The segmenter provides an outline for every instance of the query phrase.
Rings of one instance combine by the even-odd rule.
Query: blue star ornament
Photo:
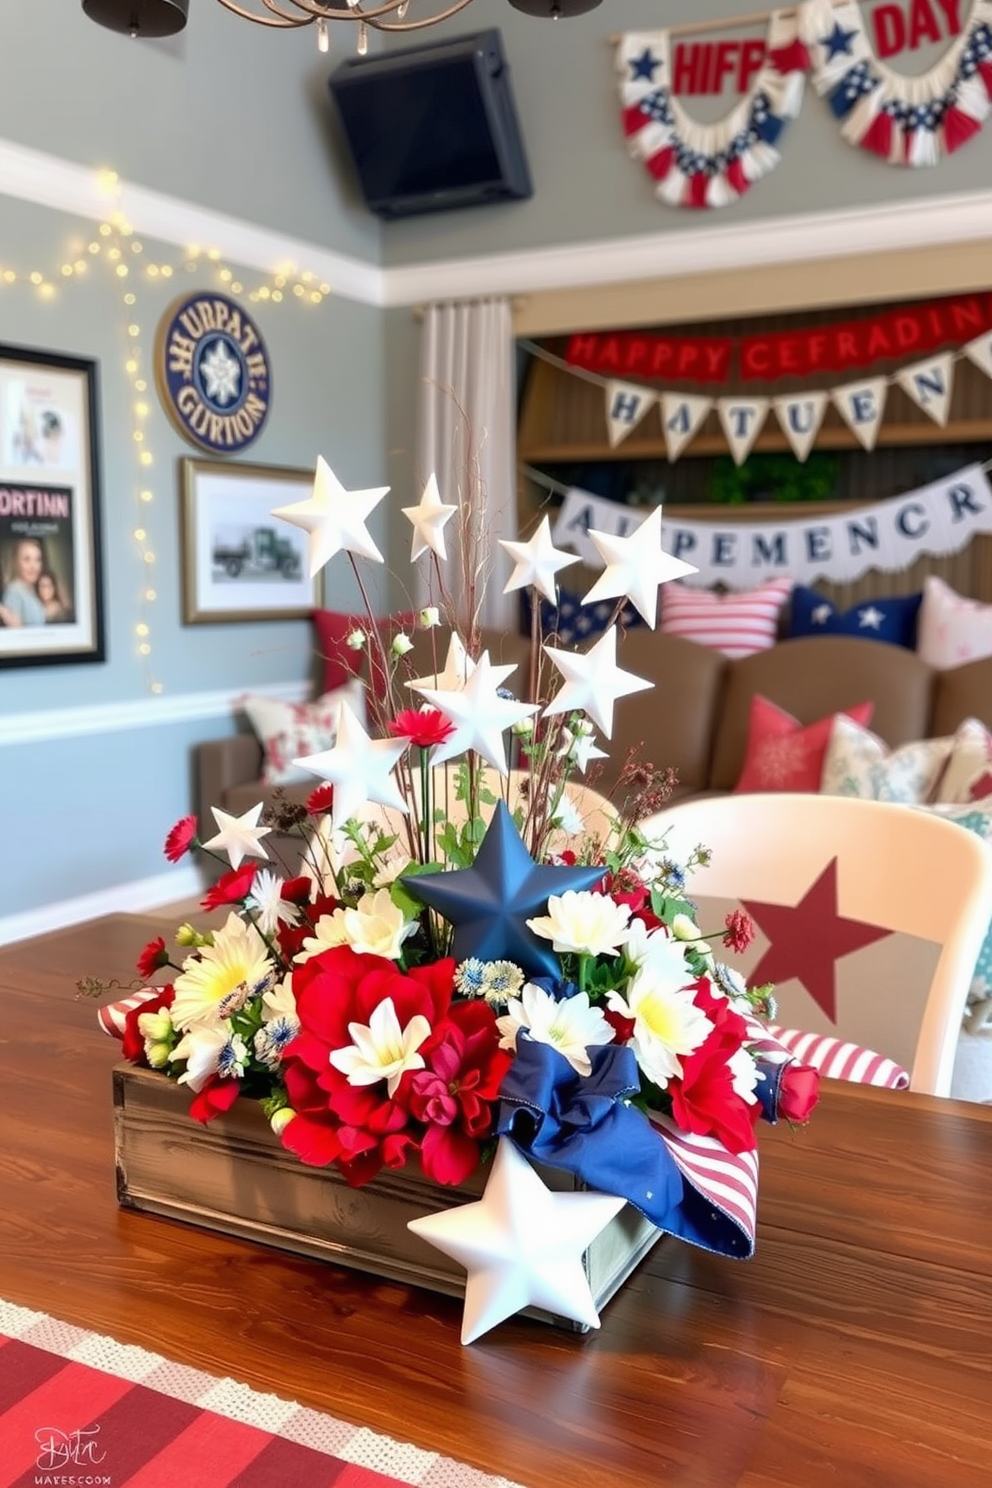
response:
[[[649,47],[646,47],[640,56],[628,59],[628,65],[632,71],[630,81],[636,81],[642,79],[653,83],[655,71],[661,66],[661,59],[655,56]]]
[[[452,954],[457,962],[474,957],[482,961],[511,960],[528,975],[560,975],[560,964],[549,943],[534,934],[525,921],[545,911],[549,895],[592,888],[605,876],[605,866],[550,867],[536,863],[523,843],[507,805],[500,799],[471,868],[401,878],[406,890],[435,910],[454,926]]]
[[[821,44],[826,50],[826,61],[830,61],[834,57],[838,55],[853,55],[852,47],[854,41],[858,34],[857,30],[845,30],[838,21],[828,35],[821,38]]]

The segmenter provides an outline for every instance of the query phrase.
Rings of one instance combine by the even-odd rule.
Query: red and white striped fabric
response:
[[[909,1089],[910,1077],[905,1069],[890,1059],[864,1047],[829,1036],[782,1028],[770,1025],[767,1031],[800,1062],[816,1069],[825,1077],[893,1089]]]
[[[781,612],[792,591],[793,585],[790,579],[776,578],[750,590],[719,594],[706,590],[690,588],[678,582],[668,583],[660,591],[661,611],[660,630],[721,651],[735,660],[771,647],[777,640]]]
[[[159,995],[161,989],[147,988],[99,1009],[97,1014],[100,1027],[107,1034],[120,1040],[123,1036],[127,1013]]]
[[[725,1254],[743,1258],[750,1257],[754,1249],[758,1184],[758,1154],[756,1150],[735,1154],[728,1151],[716,1138],[685,1133],[666,1116],[653,1112],[649,1116],[690,1189],[703,1200],[706,1208],[714,1210],[727,1222],[720,1226],[721,1234],[709,1225],[703,1230],[693,1221],[691,1230],[673,1227],[672,1231],[685,1240]]]

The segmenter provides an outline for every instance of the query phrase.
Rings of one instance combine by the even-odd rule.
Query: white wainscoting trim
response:
[[[141,880],[107,888],[74,898],[46,905],[0,918],[0,946],[48,933],[112,913],[138,913],[200,893],[205,881],[195,866],[181,867]],[[142,947],[136,940],[135,959]],[[80,968],[80,976],[84,975],[87,968]]]
[[[939,246],[992,238],[992,190],[825,212],[812,212],[748,223],[712,222],[678,231],[551,246],[383,268],[117,178],[110,192],[93,169],[0,139],[0,193],[97,220],[121,209],[137,231],[182,247],[194,242],[217,247],[230,261],[274,273],[288,264],[314,272],[342,297],[374,305],[399,306],[482,295],[526,293],[643,280],[662,279],[784,262],[807,261]]]
[[[233,691],[229,690],[146,697],[132,700],[85,705],[0,716],[0,745],[16,745],[61,740],[68,737],[110,733],[137,728],[154,727],[227,716],[237,712],[240,699],[247,693],[259,694],[286,702],[302,702],[310,696],[311,689],[306,683],[262,684]]]

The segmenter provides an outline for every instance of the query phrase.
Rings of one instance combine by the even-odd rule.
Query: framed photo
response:
[[[274,508],[303,500],[312,490],[312,471],[187,458],[181,461],[181,526],[184,624],[305,618],[318,606],[317,579],[309,576],[306,532],[270,514]]]
[[[104,661],[104,642],[97,437],[97,370],[95,361],[0,345],[0,667]]]

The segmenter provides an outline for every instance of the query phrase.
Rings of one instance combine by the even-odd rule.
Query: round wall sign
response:
[[[185,296],[170,307],[160,323],[156,340],[155,360],[156,378],[164,406],[177,431],[197,447],[214,454],[232,454],[243,450],[258,437],[268,414],[271,397],[271,372],[267,349],[257,326],[238,303],[223,295],[208,291]]]

